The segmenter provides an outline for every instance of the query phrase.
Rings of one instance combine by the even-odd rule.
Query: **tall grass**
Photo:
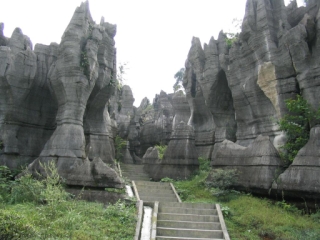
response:
[[[1,194],[6,196],[0,198],[0,239],[104,239],[112,239],[116,240],[123,239],[133,239],[136,222],[136,213],[135,204],[126,204],[120,201],[113,205],[106,207],[102,204],[76,200],[71,197],[64,189],[58,174],[54,165],[49,165],[44,167],[46,172],[46,177],[41,180],[33,179],[31,175],[27,173],[17,181],[13,181],[8,178],[2,178],[2,189]]]

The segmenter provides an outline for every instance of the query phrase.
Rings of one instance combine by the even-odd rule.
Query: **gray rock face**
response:
[[[158,144],[164,144],[164,145],[168,144],[172,130],[172,123],[174,115],[172,104],[172,96],[167,94],[163,91],[161,91],[160,94],[155,97],[153,101],[152,108],[149,110],[146,109],[145,113],[143,114],[140,135],[141,153],[144,153],[149,147],[154,146]]]
[[[104,163],[113,163],[114,152],[113,139],[115,135],[116,122],[109,115],[106,105],[114,91],[113,77],[116,72],[116,54],[114,38],[116,31],[116,27],[101,20],[101,24],[95,24],[90,15],[88,1],[77,8],[62,38],[60,45],[54,43],[49,46],[37,44],[33,52],[31,40],[17,28],[9,39],[3,42],[3,27],[1,23],[0,70],[0,131],[2,140],[4,144],[4,150],[0,157],[1,162],[13,168],[24,163],[30,163],[33,159],[37,158],[30,166],[30,170],[39,171],[40,162],[46,163],[50,161],[55,161],[60,175],[65,178],[68,184],[101,187],[110,186],[121,187],[122,183],[115,172]]]
[[[168,177],[174,179],[185,179],[189,177],[198,167],[198,155],[197,150],[195,144],[194,131],[192,127],[188,125],[181,121],[175,128],[173,133],[172,133],[170,141],[162,159],[159,159],[158,152],[157,148],[149,148],[143,158],[143,162],[145,163],[145,169],[148,173],[151,178],[155,180],[159,180],[165,177]]]
[[[29,163],[38,156],[43,148],[45,143],[51,135],[55,127],[55,118],[57,111],[57,103],[55,98],[52,93],[46,76],[51,64],[56,60],[58,47],[56,43],[49,46],[37,44],[34,51],[32,51],[32,45],[29,38],[23,34],[21,30],[16,28],[5,46],[0,46],[0,133],[4,146],[3,154],[0,155],[0,163],[15,168]]]
[[[273,145],[278,149],[285,143],[286,137],[279,129],[278,122],[288,111],[285,105],[285,99],[295,98],[296,94],[301,94],[315,110],[319,108],[320,99],[319,88],[319,29],[320,5],[319,1],[308,1],[307,6],[298,8],[296,2],[291,2],[286,8],[283,0],[273,1],[248,0],[241,33],[232,45],[228,46],[226,40],[226,35],[221,32],[217,40],[212,39],[202,47],[199,39],[193,38],[192,43],[185,66],[186,70],[183,84],[186,90],[186,95],[191,111],[191,116],[189,122],[195,129],[196,145],[200,156],[211,156],[212,146],[216,146],[211,158],[214,167],[221,166],[235,168],[238,163],[230,160],[234,158],[233,152],[224,153],[219,152],[218,160],[224,158],[229,159],[226,163],[216,162],[216,151],[224,146],[231,148],[232,142],[221,142],[226,139],[237,143],[236,148],[241,152],[246,152],[247,156],[255,156],[255,149],[251,147],[261,140],[259,135],[268,136]],[[252,167],[242,167],[248,177],[241,180],[240,186],[258,190],[270,188],[273,177],[271,173],[279,163],[269,162],[270,168],[262,179],[256,178],[251,180],[250,176],[255,176],[256,169]],[[274,149],[266,143],[266,148],[273,157]],[[319,122],[315,121],[311,123],[311,127],[316,126]],[[253,184],[255,180],[260,186]]]
[[[320,170],[320,163],[319,159],[320,155],[320,126],[318,125],[311,129],[310,134],[310,139],[306,145],[301,149],[291,165],[291,166],[282,173],[272,187],[280,193],[284,192],[283,193],[285,197],[292,197],[299,198],[302,196],[312,198],[320,198],[320,182],[319,178]]]
[[[237,169],[239,176],[238,181],[236,184],[237,188],[243,189],[260,193],[267,194],[272,185],[273,181],[277,178],[282,169],[282,163],[279,154],[270,141],[268,136],[263,136],[259,135],[248,147],[241,146],[228,140],[225,140],[221,143],[215,145],[212,157],[211,165],[213,168],[232,169]]]

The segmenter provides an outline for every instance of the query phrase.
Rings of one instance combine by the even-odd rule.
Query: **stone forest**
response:
[[[240,34],[230,45],[226,34],[221,31],[217,40],[213,38],[203,46],[198,38],[194,36],[185,64],[185,70],[182,82],[184,89],[173,93],[159,92],[151,102],[145,97],[138,108],[133,106],[134,94],[129,85],[119,86],[117,77],[116,51],[114,38],[117,31],[116,25],[109,24],[102,18],[100,23],[95,23],[92,19],[87,1],[77,8],[61,39],[61,44],[53,43],[49,45],[37,44],[33,47],[31,40],[17,27],[9,38],[3,35],[4,23],[0,24],[0,140],[2,144],[0,155],[0,164],[13,169],[26,165],[31,173],[44,173],[41,165],[54,161],[59,174],[69,187],[106,188],[124,188],[124,182],[120,176],[116,162],[116,139],[120,138],[126,141],[122,149],[120,163],[140,165],[152,181],[158,181],[164,178],[185,179],[191,176],[199,167],[198,157],[209,159],[212,169],[236,169],[239,174],[235,189],[265,196],[285,195],[293,199],[302,197],[312,201],[320,200],[320,120],[316,117],[308,122],[308,140],[297,153],[293,160],[288,162],[283,157],[283,147],[289,138],[280,125],[281,120],[290,113],[285,103],[301,96],[313,112],[319,111],[320,103],[320,1],[308,0],[306,7],[298,7],[294,0],[286,7],[283,0],[248,0]],[[168,145],[161,158],[157,145]]]

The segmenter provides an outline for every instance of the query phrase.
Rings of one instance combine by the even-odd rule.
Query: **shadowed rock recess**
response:
[[[312,122],[309,142],[299,152],[292,164],[287,169],[279,156],[279,149],[286,140],[285,134],[280,131],[278,122],[288,112],[284,100],[295,98],[300,93],[316,111],[319,107],[320,99],[320,3],[316,0],[308,0],[306,7],[298,7],[294,0],[286,7],[283,0],[248,0],[240,34],[230,47],[226,34],[220,32],[218,39],[212,38],[203,46],[198,38],[194,37],[185,64],[185,74],[183,80],[184,92],[167,93],[159,90],[152,103],[145,97],[139,107],[134,107],[134,94],[128,85],[117,89],[116,73],[115,26],[101,20],[101,24],[95,24],[90,15],[87,2],[78,7],[59,44],[52,43],[48,46],[37,44],[34,51],[30,39],[17,28],[9,39],[3,35],[4,24],[0,25],[0,139],[4,146],[1,151],[0,162],[13,168],[31,162],[30,169],[39,170],[41,162],[56,161],[60,173],[71,185],[118,186],[122,184],[112,166],[115,155],[114,138],[118,135],[128,142],[124,152],[125,163],[143,164],[150,177],[156,180],[166,177],[185,178],[198,168],[198,157],[209,158],[212,168],[239,169],[239,180],[236,187],[258,193],[278,192],[286,196],[320,198],[320,181],[319,122]],[[168,145],[162,160],[154,145]]]

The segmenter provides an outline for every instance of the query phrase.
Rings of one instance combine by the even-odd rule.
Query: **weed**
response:
[[[159,181],[162,182],[167,182],[172,183],[176,180],[174,180],[168,177],[164,177],[166,178],[163,178]]]
[[[160,144],[162,145],[156,145],[155,147],[157,148],[158,152],[159,159],[163,159],[163,157],[167,148],[167,147],[168,146],[164,145]]]

